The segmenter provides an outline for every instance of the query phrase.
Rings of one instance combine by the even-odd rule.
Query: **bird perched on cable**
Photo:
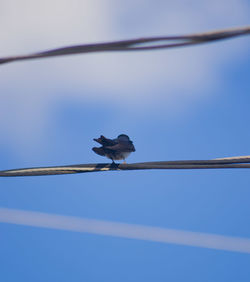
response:
[[[109,139],[105,137],[102,134],[98,139],[92,139],[102,145],[102,147],[93,147],[92,150],[97,154],[103,156],[105,156],[113,161],[111,162],[114,163],[114,160],[124,160],[124,164],[125,163],[125,159],[131,152],[135,152],[135,148],[132,141],[131,141],[127,135],[123,134],[121,134],[115,139]]]

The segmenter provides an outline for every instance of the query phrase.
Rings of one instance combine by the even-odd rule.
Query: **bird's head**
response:
[[[130,139],[127,135],[123,134],[120,134],[117,138],[118,140],[123,141],[130,141]]]

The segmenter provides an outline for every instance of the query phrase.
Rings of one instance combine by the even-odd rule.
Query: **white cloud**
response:
[[[75,101],[102,99],[105,104],[114,101],[120,105],[135,104],[139,101],[148,107],[156,103],[166,103],[167,110],[174,111],[177,100],[179,109],[202,98],[198,94],[213,89],[219,82],[219,78],[223,70],[223,64],[237,54],[247,52],[246,47],[236,42],[232,43],[218,43],[214,45],[174,50],[153,52],[80,55],[63,58],[40,60],[10,64],[1,66],[0,89],[1,97],[0,112],[1,118],[0,129],[8,142],[17,136],[21,144],[28,143],[27,139],[32,140],[31,136],[36,137],[49,120],[50,114],[55,103],[66,96]],[[19,54],[68,45],[154,35],[178,34],[247,24],[250,10],[249,6],[245,0],[201,1],[143,1],[87,0],[83,1],[73,0],[36,1],[28,0],[2,0],[0,6],[0,25],[1,43],[0,50],[1,56]],[[166,89],[164,94],[162,88]]]

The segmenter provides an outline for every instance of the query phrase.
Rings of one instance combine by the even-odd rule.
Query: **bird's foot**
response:
[[[118,165],[119,164],[115,163],[112,159],[111,167],[117,167]]]

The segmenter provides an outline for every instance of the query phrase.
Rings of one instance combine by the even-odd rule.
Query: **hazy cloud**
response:
[[[27,144],[27,137],[36,138],[49,121],[51,112],[55,104],[63,98],[69,98],[73,101],[93,101],[97,99],[105,103],[112,103],[121,106],[144,104],[147,108],[158,103],[166,102],[169,111],[174,111],[178,102],[178,108],[188,106],[219,85],[224,63],[240,53],[242,57],[248,51],[245,46],[236,42],[230,43],[217,43],[218,47],[213,45],[167,51],[84,55],[9,64],[1,66],[0,89],[1,96],[0,113],[1,122],[0,129],[4,133],[1,141],[14,140],[14,136],[18,137],[20,144]],[[118,2],[114,0],[100,1],[96,0],[74,1],[63,0],[57,1],[5,0],[0,3],[0,31],[2,42],[0,48],[1,56],[20,54],[68,45],[156,35],[179,34],[242,25],[247,25],[250,9],[246,1],[242,0],[204,1],[143,1],[128,1]]]

